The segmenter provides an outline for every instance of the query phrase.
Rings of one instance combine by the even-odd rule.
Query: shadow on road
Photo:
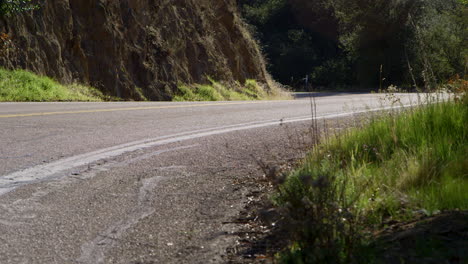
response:
[[[293,95],[295,99],[307,98],[312,97],[322,97],[346,95],[353,95],[364,94],[368,94],[368,92],[295,92],[291,94]]]

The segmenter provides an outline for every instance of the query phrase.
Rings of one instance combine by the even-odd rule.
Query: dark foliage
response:
[[[371,88],[393,84],[401,86],[423,86],[431,88],[457,74],[461,76],[465,75],[467,60],[467,6],[465,0],[318,0],[314,1],[302,0],[238,0],[245,19],[253,26],[268,58],[271,73],[278,81],[297,87],[301,86],[301,80],[308,74],[314,86],[357,86]]]
[[[338,22],[329,10],[325,13],[326,7],[324,1],[278,0],[239,0],[244,16],[253,27],[257,37],[263,45],[269,64],[269,70],[276,79],[282,83],[294,86],[300,85],[305,75],[312,73],[315,68],[321,67],[319,71],[315,74],[322,84],[333,82],[333,78],[328,78],[327,74],[329,70],[325,63],[334,59],[341,53],[338,40]],[[314,15],[310,15],[311,11]]]
[[[35,4],[34,4],[32,0],[0,0],[0,16],[8,16],[12,15],[16,13],[32,10],[36,9],[39,7]]]

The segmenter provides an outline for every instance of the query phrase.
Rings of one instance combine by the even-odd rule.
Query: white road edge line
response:
[[[313,119],[321,120],[326,119],[349,116],[362,113],[410,107],[415,105],[408,104],[408,105],[393,106],[354,111],[336,114],[330,114],[317,117],[306,116],[287,119],[245,123],[192,131],[150,139],[136,141],[70,157],[46,164],[36,166],[26,169],[8,174],[0,177],[0,195],[7,193],[20,186],[26,184],[45,180],[61,172],[85,165],[108,158],[119,156],[125,153],[147,148],[185,141],[215,135],[238,131],[265,127],[288,123],[309,121]]]

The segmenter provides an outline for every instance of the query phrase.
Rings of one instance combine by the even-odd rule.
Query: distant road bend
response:
[[[246,141],[251,148],[267,139],[280,142],[279,135],[273,135],[278,124],[300,124],[311,120],[311,107],[309,98],[302,96],[296,100],[280,101],[219,102],[123,102],[101,103],[0,103],[0,263],[134,263],[152,260],[164,263],[199,263],[195,259],[203,256],[217,262],[214,252],[222,245],[217,235],[206,239],[204,228],[216,229],[216,221],[239,210],[239,206],[223,200],[229,190],[215,175],[232,175],[235,171],[227,169],[220,172],[217,167],[239,166],[230,156],[229,147],[222,149],[221,145],[234,146]],[[354,114],[417,104],[414,94],[401,94],[401,104],[392,106],[377,94],[319,94],[316,98],[317,118],[322,119],[352,116]],[[204,222],[205,228],[197,225]],[[183,254],[187,259],[180,259]]]

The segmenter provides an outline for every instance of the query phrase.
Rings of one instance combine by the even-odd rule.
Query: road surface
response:
[[[252,156],[272,156],[273,150],[286,156],[295,154],[285,142],[290,141],[291,132],[307,125],[311,118],[311,101],[308,97],[295,100],[279,101],[170,103],[166,102],[56,103],[0,103],[0,263],[193,263],[222,262],[223,249],[234,241],[229,232],[234,227],[221,224],[237,214],[246,200],[246,185],[244,176],[256,170]],[[353,114],[417,103],[413,95],[402,95],[398,104],[393,104],[381,95],[369,94],[321,94],[315,98],[317,119],[350,118]]]

